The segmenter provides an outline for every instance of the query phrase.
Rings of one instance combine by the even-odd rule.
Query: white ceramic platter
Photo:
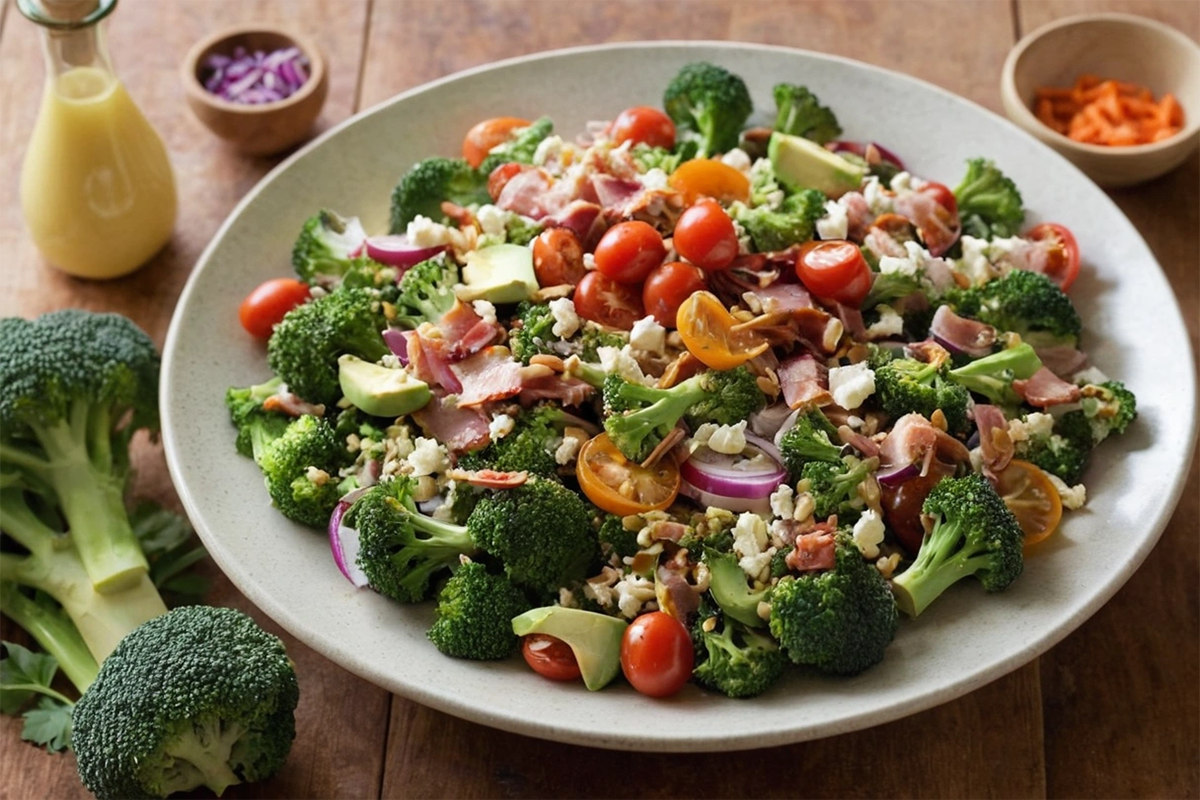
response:
[[[469,720],[538,737],[609,748],[678,751],[754,748],[825,736],[886,722],[955,698],[1022,665],[1063,638],[1110,598],[1144,559],[1158,538],[1181,492],[1194,441],[1194,376],[1184,325],[1170,288],[1143,239],[1112,202],[1069,163],[1000,117],[929,84],[851,61],[780,48],[716,43],[660,43],[576,49],[508,61],[448,78],[406,93],[333,129],[279,166],[241,201],[199,261],[177,308],[166,343],[162,387],[163,433],[170,469],[184,505],[218,565],[249,598],[294,635],[345,668],[401,695]],[[362,217],[369,231],[385,228],[392,184],[413,162],[429,155],[456,155],[461,136],[477,120],[496,115],[552,116],[559,131],[571,137],[593,119],[610,119],[629,105],[660,105],[663,88],[682,64],[703,59],[719,63],[746,78],[761,117],[773,108],[770,89],[779,80],[805,84],[836,111],[849,139],[879,140],[906,160],[913,173],[954,186],[972,155],[991,156],[1022,190],[1033,223],[1052,219],[1073,229],[1087,264],[1072,293],[1086,322],[1085,348],[1100,369],[1127,382],[1139,399],[1140,419],[1122,439],[1103,445],[1087,474],[1089,501],[1027,565],[1024,575],[1004,594],[987,596],[973,580],[955,587],[917,621],[905,620],[883,663],[852,680],[793,675],[762,699],[734,701],[690,687],[672,700],[652,701],[619,684],[597,693],[544,681],[520,662],[477,663],[444,658],[424,637],[432,615],[430,604],[407,608],[350,585],[334,567],[325,535],[291,524],[271,508],[255,464],[236,455],[222,397],[227,386],[255,383],[267,377],[264,354],[238,327],[236,310],[245,293],[265,279],[290,274],[289,249],[304,220],[322,206]]]

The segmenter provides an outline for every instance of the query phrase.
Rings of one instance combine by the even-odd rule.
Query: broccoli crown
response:
[[[730,619],[719,620],[720,630],[704,631],[702,622],[695,635],[702,647],[696,649],[701,658],[692,675],[700,684],[735,698],[756,696],[768,690],[782,674],[787,662],[786,657],[771,637],[748,628]]]
[[[228,785],[262,780],[283,765],[295,736],[294,711],[300,695],[296,675],[282,642],[238,610],[188,605],[151,620],[127,635],[102,665],[98,677],[76,705],[73,714],[73,744],[81,780],[98,798],[156,798],[205,785],[219,795]]]
[[[524,593],[503,576],[490,574],[482,563],[467,562],[460,567],[441,590],[436,609],[436,621],[428,632],[428,637],[442,653],[453,657],[480,660],[506,659],[515,650],[518,640],[512,629],[512,618],[526,612],[531,606]]]
[[[1023,533],[1015,517],[986,478],[978,474],[971,474],[964,477],[943,479],[931,490],[922,507],[922,513],[934,518],[933,527],[927,531],[917,556],[911,566],[893,580],[893,588],[899,608],[911,616],[917,616],[950,586],[965,577],[975,575],[989,593],[1001,591],[1020,575],[1023,567]]]
[[[623,523],[623,517],[611,514],[605,514],[597,527],[597,536],[602,553],[606,557],[614,553],[621,558],[632,557],[637,554],[640,549],[637,539],[639,530],[628,530]]]
[[[307,302],[289,311],[275,328],[267,347],[268,364],[291,391],[309,402],[331,406],[341,397],[337,360],[340,355],[347,353],[373,363],[391,352],[380,334],[387,326],[379,298],[371,290],[345,288]]]
[[[1098,444],[1113,433],[1121,434],[1137,416],[1135,395],[1120,381],[1108,381],[1101,384],[1090,384],[1083,387],[1082,411],[1087,418],[1091,431],[1093,444]]]
[[[355,257],[366,239],[366,234],[358,218],[344,218],[331,210],[321,210],[318,214],[306,220],[292,250],[292,264],[298,276],[307,283],[314,284],[322,277],[337,277],[346,273],[355,261]]]
[[[557,478],[558,464],[554,455],[555,441],[560,439],[564,425],[564,414],[560,407],[549,403],[524,409],[514,422],[513,430],[502,438],[494,440],[482,449],[463,454],[457,463],[460,468],[470,470],[492,469],[499,471],[525,471],[537,476],[548,478]]]
[[[420,514],[412,498],[414,482],[405,476],[377,483],[357,500],[346,514],[345,523],[358,531],[360,549],[355,562],[366,576],[370,586],[381,594],[403,603],[419,602],[428,596],[432,578],[458,564],[460,555],[471,555],[478,549],[465,528],[431,519]]]
[[[574,580],[581,580],[598,550],[596,535],[591,525],[588,509],[577,493],[552,480],[533,479],[518,488],[494,492],[481,498],[467,522],[467,529],[478,546],[501,562],[508,577],[514,584],[539,594],[549,595]]]
[[[786,197],[777,211],[764,206],[753,208],[739,205],[735,209],[735,218],[743,227],[750,237],[756,251],[761,252],[782,251],[793,245],[809,241],[814,238],[816,222],[824,215],[825,196],[817,190],[806,189]]]
[[[459,281],[459,272],[456,264],[443,253],[415,265],[406,272],[399,282],[397,296],[394,302],[397,322],[411,329],[415,329],[423,322],[437,323],[446,312],[454,305],[455,299],[453,288]]]
[[[396,234],[404,233],[409,222],[419,215],[435,220],[444,219],[441,202],[448,201],[460,206],[489,203],[491,199],[486,188],[488,174],[474,169],[463,159],[433,157],[416,163],[403,177],[394,189],[391,200],[391,233]]]
[[[949,379],[947,364],[927,363],[907,358],[897,358],[875,369],[876,397],[883,410],[896,419],[910,413],[918,413],[928,419],[936,409],[941,409],[946,418],[949,431],[954,434],[964,433],[969,426],[967,411],[969,396],[967,389]]]
[[[547,354],[562,357],[577,355],[585,362],[594,363],[599,360],[598,348],[605,346],[621,348],[627,341],[621,334],[604,330],[596,325],[585,323],[574,336],[565,339],[552,332],[556,321],[548,304],[523,302],[518,307],[518,318],[522,324],[510,330],[509,346],[515,358],[527,364],[534,355]]]
[[[537,149],[540,143],[552,134],[554,122],[548,117],[541,117],[527,127],[515,130],[513,138],[492,149],[479,168],[479,173],[486,179],[495,168],[505,163],[513,163],[532,164]]]
[[[664,93],[663,106],[675,124],[681,138],[690,138],[696,141],[698,149],[695,157],[704,158],[731,150],[737,146],[741,128],[753,110],[753,103],[745,83],[740,77],[717,65],[702,62],[685,65],[669,83]]]
[[[997,168],[992,161],[982,158],[969,159],[967,173],[954,192],[964,233],[979,238],[986,239],[1015,236],[1024,220],[1024,211],[1022,198],[1015,184]]]
[[[276,377],[261,384],[245,387],[231,387],[226,391],[225,403],[237,432],[235,446],[238,454],[258,460],[266,445],[281,435],[292,419],[283,413],[264,409],[263,404],[267,398],[275,395],[282,387],[282,381]]]
[[[833,570],[780,578],[771,596],[770,629],[784,651],[795,663],[812,665],[824,672],[847,675],[857,674],[882,660],[885,648],[893,639],[897,625],[896,606],[886,581],[874,566],[865,561],[849,535],[839,532],[836,541],[836,561]]]
[[[952,291],[947,298],[958,313],[992,325],[999,330],[1015,332],[1024,340],[1035,346],[1069,345],[1077,346],[1082,330],[1082,321],[1068,296],[1047,276],[1032,271],[1015,269],[1001,277],[972,289]]]
[[[947,373],[951,380],[961,385],[970,391],[981,395],[998,405],[1012,407],[1020,404],[1022,400],[1012,386],[1013,380],[1029,378],[1041,368],[1042,364],[1033,348],[1027,342],[1017,345],[970,362]]]
[[[823,461],[837,464],[841,462],[841,446],[837,439],[837,430],[823,413],[814,408],[798,416],[795,423],[780,439],[779,446],[786,467],[794,479],[798,479],[802,472],[804,464],[810,461]]]
[[[1063,415],[1057,419],[1050,434],[1030,437],[1027,441],[1016,443],[1015,452],[1019,457],[1060,478],[1068,484],[1073,484],[1078,481],[1088,461],[1093,445],[1091,426],[1082,410],[1075,410]]]
[[[746,574],[739,565],[737,556],[728,552],[721,552],[714,548],[706,545],[703,550],[703,561],[708,567],[710,575],[709,591],[718,607],[730,618],[750,627],[763,627],[767,622],[758,615],[759,604],[770,597],[770,587],[754,591],[749,587]]]
[[[823,145],[839,137],[842,133],[842,129],[834,113],[827,107],[821,105],[817,97],[804,86],[783,83],[774,86],[773,94],[778,111],[774,127],[776,131],[791,135],[801,136]]]
[[[808,492],[813,496],[815,518],[824,520],[836,514],[839,524],[852,524],[860,517],[864,503],[858,492],[858,488],[871,472],[871,463],[847,457],[837,462],[813,461],[806,462],[801,471],[801,479],[808,482]]]
[[[338,439],[332,426],[322,418],[306,415],[291,422],[279,437],[270,441],[257,461],[264,474],[269,495],[282,514],[292,520],[315,528],[324,528],[340,497],[336,476],[340,467],[349,459],[342,440]]]

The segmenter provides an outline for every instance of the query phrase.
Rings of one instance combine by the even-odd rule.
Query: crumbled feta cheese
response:
[[[924,187],[927,182],[910,174],[906,171],[901,171],[894,176],[890,182],[890,188],[893,192],[918,191]]]
[[[1076,510],[1084,505],[1086,501],[1086,487],[1082,484],[1070,486],[1057,476],[1051,473],[1046,473],[1059,495],[1063,506],[1070,510]]]
[[[980,286],[993,278],[991,265],[987,256],[988,241],[964,234],[960,238],[962,256],[954,263],[955,271],[967,277],[972,286]]]
[[[533,163],[541,167],[551,161],[559,161],[563,152],[564,142],[560,136],[556,135],[550,135],[541,141],[535,150],[533,157]]]
[[[734,536],[733,550],[739,557],[739,566],[751,579],[759,579],[769,572],[770,562],[777,549],[770,545],[768,526],[763,518],[751,512],[744,512],[738,518],[733,530]]]
[[[632,347],[627,344],[621,348],[609,346],[602,346],[596,349],[603,371],[610,374],[616,374],[628,381],[648,385],[653,383],[654,379],[646,377],[633,354]]]
[[[554,457],[557,464],[566,466],[576,459],[579,449],[587,440],[587,433],[583,429],[570,427],[565,430],[562,440],[556,447],[554,451]]]
[[[433,247],[451,244],[451,232],[449,228],[422,215],[418,215],[407,224],[406,235],[410,244],[417,247]]]
[[[379,361],[379,365],[392,369],[402,369],[403,365],[395,354],[389,353],[383,356]]]
[[[486,204],[479,207],[475,214],[475,218],[484,234],[492,236],[505,237],[508,218],[508,212],[490,204]]]
[[[551,314],[555,321],[552,330],[553,334],[561,338],[568,338],[574,335],[579,329],[581,322],[572,299],[563,297],[552,300],[549,304]]]
[[[596,266],[594,254],[585,252],[583,256],[583,265],[586,270],[591,271],[596,269]]]
[[[657,353],[663,353],[665,346],[666,330],[651,316],[647,316],[634,323],[630,333],[630,343],[635,349]]]
[[[745,432],[748,422],[744,420],[732,425],[717,425],[709,434],[707,441],[708,448],[718,453],[726,455],[739,455],[745,450],[746,444]]]
[[[884,541],[885,528],[884,523],[873,509],[866,509],[853,527],[853,539],[860,552],[867,558],[876,558],[879,554],[879,544]]]
[[[747,153],[739,148],[734,148],[720,156],[721,162],[736,169],[740,172],[747,174],[751,172],[752,164],[751,159]]]
[[[1055,419],[1050,413],[1034,412],[1027,415],[1024,419],[1016,418],[1008,421],[1008,431],[1010,439],[1015,443],[1027,441],[1033,438],[1045,437],[1051,435]]]
[[[816,230],[821,240],[840,239],[846,239],[848,231],[848,215],[847,208],[840,203],[832,200],[825,203],[825,214],[816,223]]]
[[[497,319],[496,310],[494,304],[489,301],[481,299],[477,299],[472,302],[472,307],[475,313],[480,316],[483,322],[490,324],[497,324]]]
[[[411,475],[418,477],[429,475],[445,471],[449,465],[449,459],[445,448],[435,440],[423,437],[417,437],[414,444],[414,448],[407,458],[407,462],[411,468]]]
[[[668,176],[662,169],[655,167],[642,174],[640,179],[644,189],[652,191],[659,191],[667,189],[669,185]]]
[[[775,517],[782,519],[791,519],[795,511],[794,498],[794,491],[791,486],[782,483],[770,496],[770,505],[772,513]]]
[[[1099,369],[1093,366],[1090,366],[1076,373],[1072,376],[1071,381],[1076,384],[1102,384],[1109,380],[1108,376]]]
[[[899,274],[914,277],[919,277],[924,267],[926,259],[931,257],[927,251],[915,242],[905,242],[906,256],[900,257],[886,255],[881,258],[879,264],[880,272],[886,274]]]
[[[635,618],[642,609],[643,604],[654,600],[656,596],[654,581],[634,573],[630,574],[619,580],[613,588],[616,594],[616,602],[622,616],[631,619]]]
[[[876,176],[871,175],[867,177],[861,190],[863,196],[871,212],[876,216],[893,211],[893,196],[880,182]]]
[[[875,382],[874,373],[865,362],[830,369],[828,377],[830,393],[837,404],[847,410],[857,409],[875,390]]]
[[[866,335],[869,340],[873,340],[897,336],[903,334],[904,318],[890,306],[886,304],[880,304],[874,308],[880,315],[878,320],[866,328]]]
[[[515,421],[510,415],[501,413],[493,417],[489,424],[489,432],[490,438],[494,441],[502,438],[511,433],[515,425]]]

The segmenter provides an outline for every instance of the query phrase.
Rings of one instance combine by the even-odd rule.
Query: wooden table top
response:
[[[1200,470],[1193,463],[1182,501],[1157,548],[1114,599],[1048,654],[963,698],[885,726],[786,747],[689,759],[650,753],[618,753],[545,742],[465,722],[388,693],[344,671],[287,635],[258,611],[213,568],[212,603],[239,606],[284,637],[303,686],[295,745],[285,770],[267,783],[228,790],[234,798],[742,796],[783,797],[1197,797],[1200,793],[1200,578]],[[787,2],[716,0],[607,0],[595,3],[515,0],[123,0],[108,27],[117,71],[170,149],[179,185],[180,213],[174,240],[152,263],[131,277],[108,283],[75,281],[45,266],[25,232],[16,195],[19,166],[38,106],[43,74],[37,34],[8,1],[0,9],[0,315],[31,316],[67,305],[126,313],[162,343],[177,296],[203,247],[231,208],[277,161],[239,157],[210,135],[186,110],[176,68],[192,43],[218,27],[244,21],[283,21],[319,39],[331,65],[330,95],[319,124],[322,129],[412,86],[462,69],[519,54],[586,43],[659,38],[724,39],[788,45],[847,56],[918,76],[1000,112],[998,79],[1005,54],[1019,36],[1052,19],[1086,11],[1117,10],[1152,16],[1200,39],[1200,4],[1186,0],[870,0]],[[1169,277],[1187,318],[1193,349],[1200,330],[1200,158],[1195,153],[1181,169],[1148,185],[1109,193],[1144,235]],[[0,798],[85,798],[70,755],[51,756],[19,741],[19,721],[0,721]],[[159,448],[143,442],[136,454],[136,493],[178,507]]]

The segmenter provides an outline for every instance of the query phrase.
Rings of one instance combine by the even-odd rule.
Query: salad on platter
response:
[[[486,661],[521,654],[538,674],[600,689],[621,675],[651,697],[674,694],[690,681],[735,698],[762,694],[790,668],[853,676],[879,662],[906,618],[918,616],[959,580],[1002,592],[1087,492],[1080,482],[1095,447],[1137,418],[1134,394],[1090,365],[1081,345],[1083,323],[1068,293],[1080,270],[1080,250],[1068,228],[1048,222],[1026,229],[1022,197],[1012,181],[986,157],[970,159],[955,188],[916,176],[882,144],[845,140],[835,114],[803,85],[779,83],[770,126],[750,126],[754,103],[742,79],[714,63],[686,65],[665,88],[662,109],[634,106],[571,137],[556,132],[550,119],[491,118],[467,132],[460,157],[431,156],[410,167],[392,193],[390,231],[369,233],[357,218],[322,209],[305,222],[291,253],[296,277],[268,281],[240,307],[243,327],[267,343],[268,380],[226,392],[238,452],[257,461],[273,505],[290,520],[328,531],[333,561],[351,584],[403,603],[436,602],[430,642],[448,656]]]

